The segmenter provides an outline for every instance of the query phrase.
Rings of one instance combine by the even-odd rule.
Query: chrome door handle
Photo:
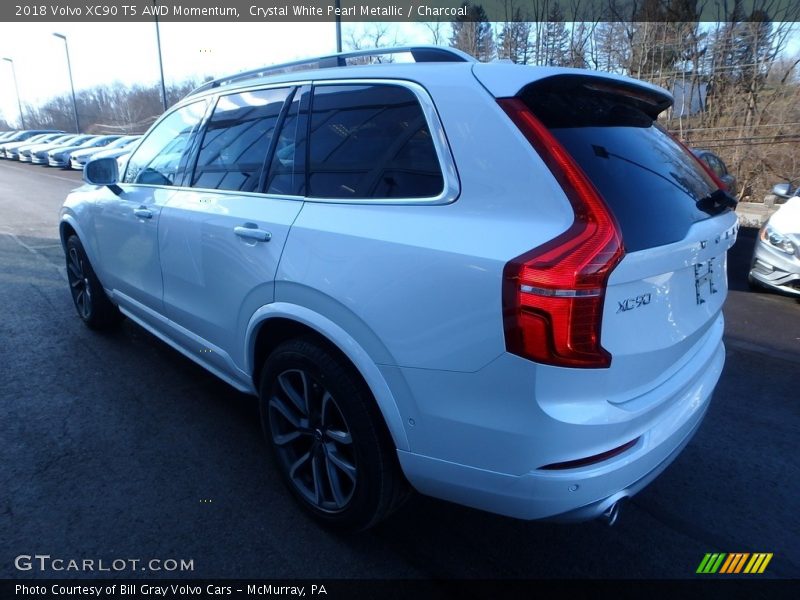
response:
[[[271,240],[271,233],[257,228],[257,226],[248,223],[242,226],[237,226],[234,228],[234,232],[237,236],[262,242],[267,242]]]
[[[133,212],[136,217],[144,219],[152,219],[153,214],[150,210],[142,206],[143,207],[135,208]]]

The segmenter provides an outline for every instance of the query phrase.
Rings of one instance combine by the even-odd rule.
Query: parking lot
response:
[[[663,475],[625,506],[618,523],[612,529],[598,522],[575,525],[520,522],[416,496],[393,519],[362,535],[334,535],[304,517],[283,487],[261,438],[255,399],[239,393],[127,320],[114,334],[89,332],[76,316],[67,287],[57,229],[58,209],[67,191],[81,183],[79,173],[0,160],[0,302],[6,311],[0,327],[0,436],[4,456],[0,466],[0,578],[86,576],[92,573],[19,571],[13,561],[19,554],[45,554],[66,559],[181,559],[194,561],[192,573],[127,571],[115,575],[247,578],[691,578],[706,552],[774,552],[765,577],[800,576],[800,470],[797,447],[800,424],[800,305],[794,299],[748,290],[745,278],[756,231],[743,228],[729,259],[730,295],[725,308],[727,363],[705,423],[685,451]]]

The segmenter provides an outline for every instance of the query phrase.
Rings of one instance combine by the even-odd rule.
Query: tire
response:
[[[74,304],[79,316],[89,328],[97,330],[109,328],[118,324],[123,318],[119,310],[108,298],[91,265],[80,241],[75,234],[68,238],[66,246],[66,259],[67,275]]]
[[[372,396],[351,365],[311,339],[288,340],[276,348],[265,362],[259,388],[262,427],[268,444],[286,484],[299,503],[320,523],[336,529],[359,531],[373,526],[393,512],[407,496],[409,488],[400,470],[394,446]]]
[[[748,286],[751,291],[763,291],[763,287],[760,285],[756,279],[751,276],[753,275],[748,274],[747,279]]]

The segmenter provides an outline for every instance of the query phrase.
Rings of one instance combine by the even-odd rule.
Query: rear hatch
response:
[[[692,359],[707,336],[721,336],[719,316],[727,293],[726,253],[735,240],[738,222],[732,208],[735,204],[692,154],[657,124],[656,116],[671,105],[671,97],[661,89],[631,80],[569,70],[522,84],[514,94],[571,156],[602,197],[620,232],[625,256],[612,268],[605,285],[600,334],[601,347],[612,356],[608,368],[578,370],[559,391],[563,400],[572,395],[585,397],[588,379],[596,393],[612,403],[625,403],[646,393]],[[492,91],[492,77],[483,82],[495,96],[508,94],[508,80]],[[480,68],[475,73],[481,81]]]

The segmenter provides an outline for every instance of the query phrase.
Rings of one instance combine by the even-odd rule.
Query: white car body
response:
[[[800,196],[795,195],[787,200],[768,220],[761,229],[755,246],[749,276],[752,283],[800,298]]]
[[[389,64],[278,75],[263,82],[213,89],[186,100],[283,83],[373,83],[405,86],[418,98],[432,133],[444,180],[442,193],[424,200],[348,201],[122,183],[120,196],[105,187],[84,186],[67,197],[61,212],[62,241],[77,234],[108,296],[125,315],[242,392],[257,393],[259,336],[276,323],[290,322],[311,329],[341,351],[365,380],[386,423],[405,477],[421,493],[521,519],[587,520],[599,516],[655,478],[690,440],[704,416],[724,363],[722,306],[726,296],[726,252],[736,239],[737,221],[732,210],[693,224],[680,241],[626,254],[609,275],[602,312],[602,345],[613,357],[608,368],[568,368],[536,362],[507,351],[501,290],[508,262],[568,231],[575,217],[564,191],[531,145],[494,99],[513,96],[529,83],[557,75],[580,75],[667,97],[667,92],[641,82],[595,72],[496,64]],[[232,232],[246,222],[272,234],[269,243],[242,240]],[[621,447],[614,456],[571,466]]]

